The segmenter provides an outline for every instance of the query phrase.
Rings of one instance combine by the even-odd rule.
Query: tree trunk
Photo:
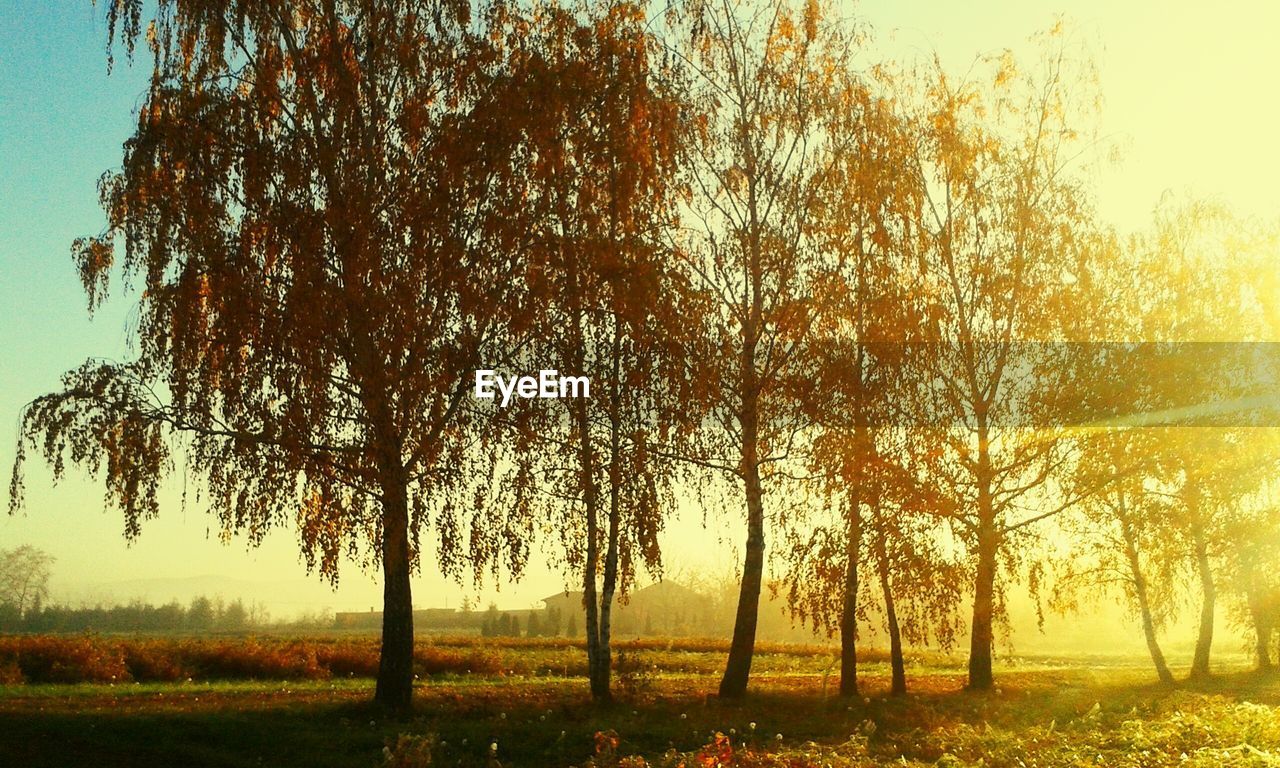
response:
[[[613,603],[619,576],[619,540],[621,533],[621,489],[622,479],[621,456],[621,396],[622,388],[620,379],[621,329],[615,318],[612,342],[612,358],[609,402],[610,406],[609,502],[607,537],[601,600],[596,665],[592,672],[591,686],[593,698],[598,702],[611,701],[611,620]]]
[[[579,398],[574,400],[573,412],[577,423],[580,470],[583,474],[583,499],[587,525],[586,557],[583,566],[583,604],[585,616],[586,647],[588,659],[588,679],[593,698],[600,698],[602,694],[598,686],[602,653],[600,638],[599,605],[597,601],[597,573],[599,565],[598,494],[595,479],[594,457],[589,434],[590,426],[585,399]],[[607,683],[602,695],[608,697]]]
[[[968,688],[979,690],[989,689],[993,684],[993,654],[994,584],[996,565],[996,550],[993,526],[984,525],[979,530],[978,556],[972,624],[970,656],[968,666]]]
[[[1216,587],[1214,583],[1208,555],[1208,544],[1202,528],[1197,524],[1193,530],[1193,537],[1197,568],[1202,590],[1202,602],[1197,639],[1193,661],[1189,676],[1192,679],[1204,679],[1210,675],[1210,654],[1213,637],[1216,596]]]
[[[723,697],[738,697],[744,695],[747,688],[753,656],[763,572],[764,553],[763,506],[759,469],[753,459],[744,463],[744,470],[748,512],[748,531],[740,592],[732,640],[725,672],[718,693]]]
[[[1162,683],[1173,683],[1174,679],[1159,644],[1149,600],[1145,578],[1141,572],[1135,555],[1131,563],[1135,583],[1135,590],[1139,606],[1145,639],[1159,678]]]
[[[739,400],[737,411],[741,437],[739,475],[743,481],[747,508],[747,535],[739,597],[732,639],[725,670],[719,688],[719,696],[729,698],[744,696],[747,689],[753,657],[763,573],[765,541],[764,532],[763,492],[760,471],[760,381],[756,355],[764,322],[763,263],[757,192],[758,176],[751,157],[747,157],[747,209],[749,214],[747,260],[747,293],[744,297],[737,389]],[[738,107],[743,109],[745,102],[739,102]]]
[[[840,621],[841,647],[841,667],[840,696],[853,696],[858,693],[857,672],[857,632],[859,584],[858,567],[861,559],[862,537],[862,503],[868,487],[867,481],[870,456],[867,426],[861,421],[862,411],[860,407],[854,429],[855,471],[848,494],[849,504],[846,513],[846,557]],[[857,371],[862,371],[862,354],[859,348],[856,366]]]
[[[412,705],[414,629],[410,577],[410,552],[408,538],[408,515],[407,484],[399,477],[383,483],[383,511],[382,556],[384,575],[384,598],[381,654],[374,701],[392,713],[407,713]]]
[[[616,538],[610,541],[606,557],[604,581],[601,596],[599,628],[599,639],[597,645],[596,665],[592,672],[591,688],[593,698],[599,702],[607,702],[611,700],[611,617],[617,578],[617,545]],[[610,525],[610,537],[616,537],[616,526]]]
[[[1270,640],[1273,633],[1270,618],[1259,612],[1253,612],[1253,619],[1255,630],[1255,642],[1257,669],[1261,671],[1268,671],[1272,669],[1272,663],[1269,650]]]
[[[876,518],[877,530],[875,540],[878,573],[886,612],[886,619],[890,642],[892,679],[891,686],[891,695],[904,695],[907,691],[903,650],[901,635],[892,588],[890,570],[885,541],[884,523],[880,516],[877,504]]]
[[[852,490],[846,524],[846,557],[840,625],[841,643],[841,672],[839,692],[841,696],[854,696],[858,693],[857,672],[857,602],[859,588],[858,579],[858,564],[861,547],[861,490],[856,488]]]
[[[585,619],[586,648],[588,660],[588,680],[592,698],[597,700],[601,695],[598,685],[601,656],[599,623],[599,605],[597,601],[596,576],[593,570],[584,570],[584,591],[583,602]],[[594,564],[599,556],[592,552],[591,560]],[[594,545],[588,545],[588,549],[595,549]]]
[[[719,687],[719,695],[726,698],[739,697],[746,693],[753,657],[763,573],[765,543],[763,497],[759,457],[759,398],[756,359],[760,310],[759,276],[753,271],[753,304],[743,330],[743,344],[740,355],[740,382],[741,406],[739,418],[741,427],[741,453],[740,474],[744,485],[747,509],[747,535],[740,589],[733,634],[725,671]]]
[[[586,520],[586,538],[582,577],[588,677],[589,686],[594,700],[608,699],[608,673],[609,657],[606,635],[605,648],[601,648],[601,608],[598,602],[597,579],[599,568],[599,491],[596,480],[596,456],[592,438],[590,417],[586,398],[576,398],[569,401],[568,409],[577,434],[578,469],[581,479],[583,510]],[[568,265],[569,290],[572,303],[572,355],[574,368],[580,376],[585,370],[585,334],[583,329],[585,312],[580,304],[579,279],[575,260],[562,255]],[[609,606],[606,601],[603,618],[607,626]],[[565,215],[561,198],[561,216]]]
[[[971,646],[968,667],[968,689],[983,690],[993,687],[993,653],[994,587],[997,565],[998,533],[990,488],[991,474],[985,426],[979,426],[979,456],[977,476],[978,493],[977,562],[971,634]]]
[[[1255,652],[1258,671],[1269,671],[1272,667],[1270,648],[1270,642],[1275,630],[1273,612],[1270,608],[1276,602],[1271,598],[1269,580],[1259,571],[1258,550],[1253,546],[1245,546],[1239,554],[1245,588],[1247,605],[1255,632]]]
[[[1159,644],[1149,598],[1148,585],[1142,570],[1137,549],[1136,536],[1128,520],[1123,493],[1119,497],[1119,504],[1121,531],[1126,550],[1126,556],[1133,580],[1136,600],[1138,604],[1146,643],[1157,672],[1159,680],[1163,683],[1173,683],[1174,679]]]

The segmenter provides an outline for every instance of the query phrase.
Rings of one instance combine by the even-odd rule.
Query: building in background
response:
[[[563,591],[543,599],[541,608],[517,609],[500,609],[494,604],[483,610],[434,608],[414,611],[415,630],[428,634],[473,633],[489,636],[581,636],[585,630],[585,614],[582,591]],[[676,583],[664,580],[634,591],[624,599],[616,600],[612,618],[614,636],[691,636],[711,634],[719,629],[713,598]],[[334,615],[334,628],[342,630],[375,630],[381,628],[382,612],[371,610],[367,612],[339,612]]]

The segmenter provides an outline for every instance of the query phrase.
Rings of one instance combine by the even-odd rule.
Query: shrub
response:
[[[429,645],[416,647],[414,655],[416,673],[424,676],[448,673],[461,674],[500,674],[503,670],[502,658],[496,653],[490,650],[474,649],[465,651],[452,648],[443,648]]]
[[[193,676],[194,670],[187,664],[176,644],[152,642],[135,642],[122,644],[123,659],[131,677],[136,681],[173,681],[185,679]]]
[[[652,684],[653,666],[647,665],[636,651],[618,650],[613,665],[617,675],[617,682],[624,696],[633,699],[637,698],[649,692]]]
[[[0,666],[15,665],[27,683],[62,683],[127,681],[130,677],[118,644],[103,642],[93,637],[77,637],[26,636],[0,639]]]
[[[333,643],[322,645],[316,649],[316,658],[319,665],[327,669],[332,676],[341,677],[375,677],[379,667],[379,657],[377,647],[370,644],[357,645],[350,643]]]
[[[15,685],[24,683],[25,680],[19,667],[15,659],[5,659],[0,661],[0,685]]]
[[[211,679],[323,679],[329,677],[329,670],[320,666],[314,646],[301,641],[263,644],[253,639],[234,643],[224,642],[206,646],[197,643],[192,646],[192,661],[200,677]]]

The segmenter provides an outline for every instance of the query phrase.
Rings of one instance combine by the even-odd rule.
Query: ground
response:
[[[503,662],[499,671],[443,673],[418,682],[414,717],[388,721],[371,708],[372,680],[358,677],[322,680],[203,680],[135,683],[15,684],[0,686],[0,766],[487,766],[642,766],[870,766],[874,765],[1005,766],[1151,766],[1280,765],[1280,678],[1248,672],[1242,659],[1208,682],[1195,686],[1160,686],[1141,659],[1005,659],[995,691],[964,692],[961,660],[932,655],[914,660],[908,697],[889,698],[887,668],[874,654],[862,677],[862,696],[838,698],[829,653],[774,647],[760,658],[748,698],[727,702],[714,697],[722,652],[649,643],[629,650],[623,662],[617,703],[601,708],[587,701],[585,679],[562,673],[575,649],[506,643],[491,650]]]

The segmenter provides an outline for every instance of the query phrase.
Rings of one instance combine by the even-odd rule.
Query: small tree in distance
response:
[[[38,610],[48,596],[50,576],[54,558],[48,553],[29,545],[24,545],[12,549],[0,550],[0,608],[11,612],[14,619],[20,620],[31,611]]]

